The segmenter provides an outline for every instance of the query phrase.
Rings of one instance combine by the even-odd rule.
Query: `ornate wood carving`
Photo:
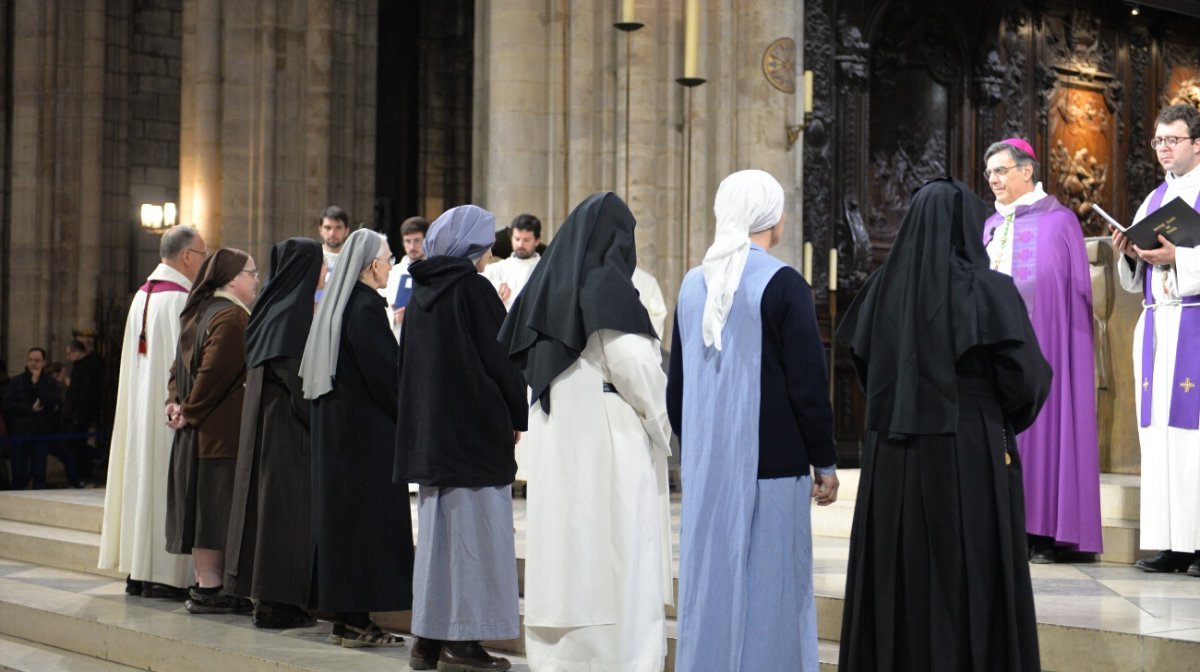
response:
[[[813,114],[804,138],[804,206],[803,211],[805,240],[813,243],[818,251],[828,249],[832,236],[831,226],[834,219],[834,178],[835,174],[831,144],[834,113],[835,69],[834,34],[826,8],[827,0],[805,0],[804,68],[814,72],[814,95]]]
[[[1154,113],[1147,114],[1145,103],[1148,98],[1147,86],[1150,74],[1151,40],[1148,30],[1143,26],[1131,31],[1129,50],[1129,69],[1131,74],[1129,122],[1131,130],[1125,165],[1125,180],[1128,202],[1127,210],[1124,214],[1126,220],[1130,219],[1146,194],[1152,190],[1157,176],[1153,156],[1145,143],[1152,133],[1147,133],[1149,125],[1153,123]]]

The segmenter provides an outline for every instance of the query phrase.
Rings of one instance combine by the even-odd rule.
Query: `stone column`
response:
[[[185,0],[183,9],[182,126],[181,152],[180,222],[199,228],[210,251],[221,247],[222,184],[221,177],[221,104],[222,2],[211,0]]]
[[[478,203],[495,213],[498,226],[504,226],[516,215],[526,211],[535,213],[552,229],[549,148],[551,119],[547,111],[551,96],[547,83],[548,70],[554,66],[547,57],[548,45],[552,38],[549,12],[561,16],[561,3],[556,0],[514,0],[501,3],[476,2],[475,146],[472,190]]]
[[[101,233],[103,190],[103,164],[106,52],[105,30],[106,26],[105,0],[85,0],[83,11],[83,36],[80,85],[82,89],[81,121],[80,169],[77,246],[78,252],[77,268],[79,273],[75,291],[76,327],[86,329],[95,329],[97,299],[99,288],[98,278],[101,274],[100,262],[102,258]]]

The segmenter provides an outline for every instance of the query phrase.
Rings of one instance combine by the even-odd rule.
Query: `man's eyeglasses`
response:
[[[1016,164],[1009,166],[1001,166],[994,169],[984,169],[983,174],[986,180],[990,180],[992,176],[1002,178],[1011,170],[1018,167]]]
[[[1179,142],[1186,141],[1192,141],[1196,139],[1189,136],[1161,136],[1151,139],[1150,143],[1149,143],[1152,149],[1156,150],[1163,146],[1170,148],[1174,148]]]
[[[207,255],[207,251],[203,249],[185,248],[185,252],[191,252],[196,253],[203,258]]]

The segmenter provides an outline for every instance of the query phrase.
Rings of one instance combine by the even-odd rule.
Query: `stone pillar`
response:
[[[103,163],[105,95],[106,27],[105,0],[86,0],[83,9],[83,36],[80,85],[82,89],[80,163],[81,171],[79,187],[78,232],[78,273],[75,292],[76,327],[91,330],[96,328],[96,314],[99,285],[96,280],[101,274],[101,234],[103,190]]]
[[[184,0],[183,103],[180,179],[183,222],[201,225],[210,249],[222,245],[243,248],[265,265],[271,245],[284,238],[297,235],[316,236],[317,212],[333,202],[347,208],[356,222],[371,222],[374,191],[374,103],[376,3],[366,0],[308,2],[304,0],[265,0],[250,7],[234,0]]]
[[[207,0],[185,0],[183,11],[183,31],[181,175],[179,216],[181,223],[195,226],[200,229],[210,250],[215,250],[222,245],[221,136],[221,36],[222,2]]]
[[[555,67],[547,58],[548,43],[554,38],[549,13],[562,16],[562,1],[513,0],[504,3],[476,2],[476,68],[474,101],[475,153],[472,183],[475,201],[495,213],[498,226],[504,226],[520,212],[534,212],[551,230],[556,219],[552,213],[549,141],[556,130],[547,111],[552,94],[547,84],[548,71]]]

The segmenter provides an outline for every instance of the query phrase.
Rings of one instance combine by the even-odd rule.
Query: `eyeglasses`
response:
[[[1170,148],[1174,148],[1179,142],[1186,141],[1192,141],[1196,139],[1189,136],[1163,136],[1153,138],[1149,143],[1152,149],[1156,150],[1163,146]]]
[[[204,249],[185,248],[185,252],[191,252],[199,254],[201,257],[205,257],[207,253]]]
[[[397,261],[396,257],[394,255],[386,258],[382,257],[376,257],[374,260],[383,262],[388,264],[390,267],[394,267]]]
[[[1011,170],[1018,167],[1016,164],[1009,166],[1001,166],[994,169],[985,169],[983,173],[985,180],[990,180],[992,176],[1002,178]]]
[[[256,269],[243,269],[240,273],[245,273],[249,274],[256,279],[260,278],[259,277],[259,271]]]

